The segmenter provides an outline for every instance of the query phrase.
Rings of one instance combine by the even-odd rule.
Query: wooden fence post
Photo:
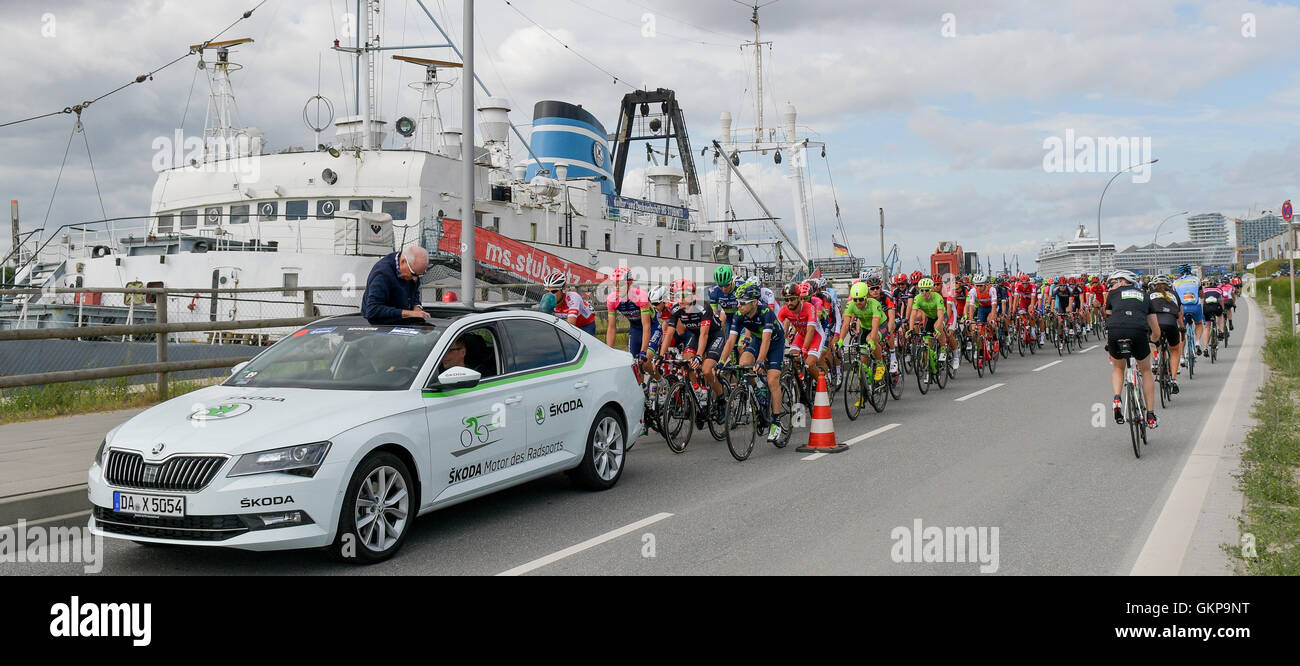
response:
[[[168,314],[167,310],[168,294],[157,294],[155,301],[156,314],[155,318],[157,323],[163,324],[168,323]],[[168,334],[160,331],[156,334],[157,346],[157,362],[168,362]],[[168,373],[160,372],[157,377],[158,393],[159,399],[165,401],[168,397]]]

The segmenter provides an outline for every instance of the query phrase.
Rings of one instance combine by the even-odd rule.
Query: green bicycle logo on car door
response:
[[[496,429],[496,424],[491,418],[492,414],[465,417],[460,420],[464,429],[460,433],[461,450],[451,452],[453,456],[459,456],[495,443],[499,438],[494,439],[490,438]]]

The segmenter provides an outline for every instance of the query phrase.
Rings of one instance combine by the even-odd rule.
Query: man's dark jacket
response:
[[[398,271],[397,260],[399,253],[395,252],[382,257],[373,267],[367,279],[362,305],[362,313],[371,324],[380,325],[423,321],[419,319],[403,318],[401,311],[413,309],[420,304],[419,281],[401,279]]]

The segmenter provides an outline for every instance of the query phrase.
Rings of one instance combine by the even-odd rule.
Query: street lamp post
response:
[[[1147,162],[1132,165],[1116,173],[1108,182],[1099,199],[1097,218],[1097,239],[1098,261],[1098,274],[1103,273],[1101,226],[1101,207],[1104,196],[1111,183],[1123,173],[1141,166],[1157,163],[1159,158],[1154,158]]]
[[[1160,229],[1163,225],[1166,222],[1173,217],[1180,215],[1185,215],[1189,213],[1189,211],[1181,211],[1183,212],[1173,214],[1165,218],[1159,223],[1153,236],[1153,246],[1156,245]],[[1158,272],[1160,267],[1153,261],[1154,268],[1153,273]],[[1158,248],[1153,248],[1153,252]]]

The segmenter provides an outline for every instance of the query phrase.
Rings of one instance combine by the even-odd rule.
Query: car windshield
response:
[[[309,388],[341,390],[404,390],[409,388],[443,330],[435,327],[312,325],[284,338],[229,378],[223,385],[244,387]]]

